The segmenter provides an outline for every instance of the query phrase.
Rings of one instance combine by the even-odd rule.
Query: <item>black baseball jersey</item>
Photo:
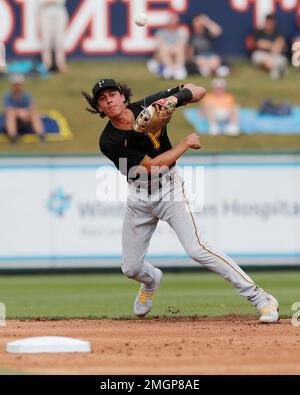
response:
[[[153,158],[173,148],[167,134],[167,128],[165,127],[161,130],[155,133],[147,133],[147,134],[135,132],[134,130],[123,130],[116,128],[109,120],[99,139],[99,145],[102,153],[110,159],[121,172],[123,174],[127,176],[127,180],[130,182],[128,175],[129,170],[139,165],[146,155]],[[172,95],[180,91],[180,86],[165,91],[161,91],[129,105],[128,108],[133,112],[135,119],[143,109],[155,101]]]

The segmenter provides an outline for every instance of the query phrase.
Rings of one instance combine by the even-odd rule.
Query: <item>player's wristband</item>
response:
[[[177,107],[182,105],[187,102],[189,102],[191,101],[193,97],[192,93],[189,89],[185,88],[183,88],[183,89],[173,95],[174,96],[178,99],[177,105],[176,105]]]

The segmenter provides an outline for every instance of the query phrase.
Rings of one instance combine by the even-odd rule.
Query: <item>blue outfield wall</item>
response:
[[[65,44],[70,58],[91,58],[119,56],[131,56],[135,55],[144,56],[149,55],[153,49],[153,33],[166,22],[168,13],[171,9],[179,12],[182,24],[189,24],[193,15],[200,12],[206,13],[222,26],[224,33],[216,42],[216,49],[225,56],[246,56],[245,45],[245,37],[252,29],[263,21],[266,14],[276,12],[281,30],[286,37],[290,38],[295,30],[295,14],[300,7],[300,3],[296,0],[168,0],[67,0],[67,6],[70,18],[68,29],[65,39]],[[39,2],[20,0],[5,0],[0,3],[0,41],[6,43],[8,59],[19,58],[38,57],[41,43],[39,38],[37,22],[38,9],[36,5]],[[149,16],[149,23],[147,28],[139,28],[133,24],[134,16],[140,11],[147,11]]]

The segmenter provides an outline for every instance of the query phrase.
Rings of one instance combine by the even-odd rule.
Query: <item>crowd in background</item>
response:
[[[180,15],[175,12],[170,12],[167,24],[155,32],[155,45],[154,54],[147,64],[149,71],[166,79],[184,80],[188,74],[199,74],[204,77],[215,76],[223,78],[230,74],[230,67],[227,61],[221,55],[218,49],[218,40],[223,34],[223,28],[208,15],[201,13],[194,15],[188,27],[184,26],[180,23]],[[271,78],[275,80],[284,76],[287,69],[288,59],[291,55],[291,47],[294,41],[300,41],[300,13],[296,13],[294,32],[291,37],[284,37],[276,18],[275,14],[267,15],[263,26],[250,32],[245,38],[245,47],[249,54],[253,65],[263,68],[268,71]],[[46,70],[56,70],[60,72],[66,72],[68,68],[64,46],[64,38],[68,20],[68,14],[66,6],[66,0],[38,0],[40,4],[39,11],[39,23],[40,35],[42,42],[41,59]]]
[[[227,83],[225,79],[231,72],[230,66],[217,50],[217,41],[223,34],[222,27],[207,15],[200,13],[193,17],[188,30],[183,27],[180,23],[179,15],[174,12],[170,14],[168,24],[163,28],[158,30],[155,35],[156,45],[153,56],[147,63],[148,71],[166,79],[184,80],[188,74],[198,74],[204,77],[215,77],[212,82],[210,91],[201,103],[200,114],[208,121],[208,131],[210,135],[217,135],[221,133],[221,124],[225,125],[222,133],[233,136],[239,135],[239,107],[233,94],[227,91]],[[255,29],[245,37],[245,47],[249,54],[253,66],[262,68],[268,72],[273,81],[283,77],[286,73],[292,45],[296,41],[300,41],[300,12],[296,16],[294,32],[291,37],[284,37],[277,22],[276,16],[272,14],[267,15],[263,26],[259,29]]]
[[[188,74],[197,73],[204,77],[214,76],[221,77],[226,77],[230,72],[228,61],[221,56],[222,52],[218,42],[223,33],[222,27],[208,15],[201,13],[194,15],[188,25],[181,25],[180,14],[174,11],[169,13],[169,19],[164,27],[156,30],[154,34],[155,44],[153,55],[147,64],[149,71],[166,79],[184,80]],[[278,79],[285,74],[293,42],[300,41],[300,12],[296,12],[294,31],[291,37],[285,37],[278,25],[275,13],[267,16],[263,26],[250,32],[245,38],[245,48],[249,53],[253,65],[265,68],[269,72],[271,79]],[[66,0],[35,0],[39,3],[38,12],[38,27],[41,40],[41,50],[40,57],[45,70],[50,71],[66,72],[68,70],[64,40],[69,17],[66,5]]]
[[[205,14],[198,14],[193,17],[188,31],[180,23],[179,15],[174,12],[169,15],[171,16],[166,26],[155,33],[156,44],[154,54],[147,64],[149,71],[166,79],[184,80],[188,74],[197,73],[204,77],[214,76],[221,77],[226,77],[230,72],[230,68],[227,61],[220,54],[217,49],[216,43],[223,33],[222,28],[218,23]],[[245,39],[245,46],[250,55],[253,65],[263,68],[268,71],[271,78],[275,80],[284,76],[286,72],[292,44],[295,40],[300,40],[300,13],[296,16],[294,33],[292,37],[284,37],[281,31],[274,14],[271,14],[266,17],[263,28],[253,30]]]
[[[44,72],[55,71],[64,73],[68,70],[64,45],[64,40],[68,19],[68,15],[66,5],[66,0],[36,0],[39,2],[38,13],[38,24],[41,40],[41,58]],[[12,73],[9,77],[11,87],[9,91],[4,94],[3,101],[4,126],[7,137],[13,145],[16,143],[20,135],[28,133],[30,131],[38,136],[40,142],[45,143],[45,132],[42,120],[33,99],[31,95],[24,90],[25,76],[20,73]]]
[[[147,62],[148,71],[164,79],[185,80],[189,74],[197,74],[203,77],[213,77],[211,91],[203,102],[201,108],[201,115],[208,120],[208,130],[211,135],[216,135],[220,133],[220,122],[227,123],[223,133],[230,135],[239,135],[239,109],[235,97],[227,91],[227,83],[225,79],[231,72],[230,64],[221,55],[218,50],[217,41],[223,34],[223,30],[221,26],[207,15],[201,13],[194,15],[188,28],[180,23],[179,13],[171,12],[167,24],[155,32],[155,47],[152,58]],[[274,14],[267,15],[263,27],[252,31],[245,38],[245,45],[253,65],[265,69],[271,78],[275,80],[283,77],[286,73],[292,45],[296,41],[300,41],[300,13],[296,14],[294,32],[291,37],[284,37],[281,31]],[[64,45],[64,39],[68,18],[66,0],[36,0],[40,2],[39,13],[39,26],[42,43],[41,57],[42,63],[47,71],[67,72],[68,70]],[[30,95],[24,92],[23,88],[24,78],[19,76],[11,76],[11,91],[6,93],[3,100],[6,133],[12,143],[17,141],[18,134],[22,132],[22,128],[30,125],[33,132],[39,136],[40,141],[44,141],[44,132],[42,123]]]

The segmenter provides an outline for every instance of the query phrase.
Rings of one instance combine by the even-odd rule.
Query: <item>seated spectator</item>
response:
[[[253,43],[252,62],[257,66],[262,66],[268,70],[271,78],[274,79],[279,79],[285,73],[287,65],[287,59],[285,55],[286,47],[285,39],[279,31],[278,29],[275,15],[269,14],[266,18],[264,29],[256,30],[253,34]]]
[[[290,41],[292,53],[291,55],[293,56],[293,47],[294,43],[298,43],[297,46],[297,52],[300,48],[300,8],[299,7],[299,11],[296,15],[295,22],[295,26],[293,32],[291,36],[291,40]],[[295,51],[295,48],[294,49]]]
[[[300,7],[299,10],[296,15],[295,24],[295,26],[291,35],[290,38],[289,45],[290,43],[290,52],[291,62],[294,67],[298,70],[300,70]]]
[[[188,34],[180,27],[178,14],[174,12],[170,13],[169,21],[165,28],[158,30],[155,35],[156,41],[156,47],[154,57],[147,64],[149,71],[159,75],[166,79],[174,78],[176,80],[184,80],[187,76],[187,72],[185,66],[186,56],[186,46],[188,38]]]
[[[192,18],[192,31],[188,47],[188,59],[190,63],[194,64],[201,75],[205,77],[214,74],[219,75],[218,71],[222,72],[221,63],[221,57],[216,52],[213,47],[213,41],[222,34],[222,28],[217,23],[213,21],[206,15],[202,14],[198,14]]]
[[[227,84],[225,79],[214,79],[212,82],[212,91],[208,93],[201,103],[201,115],[208,120],[209,126],[208,130],[211,135],[217,135],[221,133],[221,125],[224,124],[224,134],[231,135],[239,135],[239,110],[234,96],[226,91]]]
[[[34,132],[39,136],[41,141],[44,141],[44,130],[43,125],[32,100],[31,96],[23,91],[24,77],[21,75],[13,75],[10,77],[11,87],[11,91],[5,94],[3,101],[6,133],[13,144],[17,141],[18,134],[22,134],[22,130],[30,125]]]

